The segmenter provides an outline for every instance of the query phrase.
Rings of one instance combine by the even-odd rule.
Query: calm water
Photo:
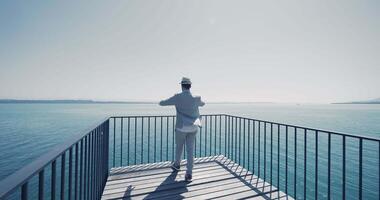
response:
[[[148,104],[0,104],[0,179],[2,179],[31,161],[66,139],[77,134],[83,134],[82,130],[84,130],[107,116],[114,115],[151,115],[174,114],[174,109],[169,107],[160,107],[156,105]],[[306,105],[284,104],[210,104],[201,109],[202,114],[212,114],[224,113],[298,125],[317,128],[362,135],[380,138],[380,105]],[[348,169],[348,179],[356,183],[354,171],[350,174]],[[375,166],[375,173],[378,175],[377,167]]]

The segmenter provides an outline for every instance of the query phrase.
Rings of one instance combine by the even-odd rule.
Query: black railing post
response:
[[[128,139],[127,144],[127,166],[129,165],[129,161],[130,159],[129,154],[130,150],[129,146],[130,148],[130,139],[131,135],[130,137],[131,125],[131,119],[132,118],[128,117],[128,126],[127,141]]]
[[[294,186],[294,198],[297,199],[297,129],[298,128],[294,127],[294,178],[293,182]]]
[[[235,141],[235,145],[234,150],[235,150],[233,158],[236,162],[238,155],[239,152],[238,151],[238,132],[237,134],[238,130],[238,118],[236,117],[234,117],[235,121],[234,125],[235,127],[234,137]]]
[[[75,167],[74,171],[75,170],[74,174],[75,178],[74,183],[74,199],[77,200],[78,198],[78,170],[79,154],[78,156],[79,152],[78,146],[79,147],[78,141],[75,145]]]
[[[94,199],[94,185],[95,181],[94,180],[95,176],[94,172],[95,166],[95,136],[96,130],[92,130],[94,131],[91,134],[91,140],[90,161],[91,165],[90,170],[89,194],[90,199]]]
[[[90,154],[91,134],[93,133],[90,133],[87,138],[87,161],[86,178],[86,186],[85,188],[86,192],[86,196],[85,200],[90,199],[89,189],[90,187]]]
[[[56,160],[54,160],[51,165],[51,200],[55,200],[56,194]]]
[[[73,152],[72,148],[74,147],[71,147],[69,151],[69,164],[68,179],[68,199],[71,200],[72,192],[72,157]]]
[[[130,159],[130,117],[128,117],[128,121],[127,134],[127,141],[128,139],[127,144],[127,164],[129,167],[130,161],[129,161]],[[107,153],[108,155],[108,152]]]
[[[60,196],[61,200],[64,200],[65,198],[65,162],[66,164],[65,160],[66,152],[64,152],[61,157],[61,178],[60,176],[61,180],[60,191]]]
[[[343,150],[342,148],[343,153],[342,164],[343,165],[342,168],[342,195],[343,199],[347,199],[345,198],[346,194],[346,136],[343,136],[343,144],[342,146]]]
[[[38,176],[39,181],[38,188],[38,198],[39,200],[43,200],[44,198],[44,170],[41,170],[39,173],[39,178]]]
[[[143,149],[144,145],[144,117],[141,117],[141,145],[140,160],[140,164],[144,163],[144,150],[143,152],[144,148]]]
[[[285,169],[286,167],[285,172],[285,193],[288,194],[288,126],[284,127],[286,128],[286,134],[285,138],[286,136],[285,142],[286,140],[285,149],[286,149],[285,152],[286,156],[285,154]]]
[[[123,166],[123,120],[124,122],[123,118],[121,118],[120,131],[121,132],[120,135],[121,139],[120,137],[120,166]]]
[[[240,165],[241,161],[241,151],[242,153],[241,148],[241,131],[242,133],[241,128],[241,119],[239,116],[238,120],[239,118],[239,123],[236,125],[239,126],[238,131],[239,135],[237,148],[238,150],[238,162]]]
[[[246,156],[246,119],[243,119],[243,166],[246,167],[245,156],[246,158],[245,154]]]
[[[79,199],[82,200],[83,198],[82,194],[83,190],[83,188],[82,190],[84,184],[83,181],[84,172],[83,171],[83,161],[85,160],[84,155],[85,157],[85,153],[83,151],[83,147],[84,139],[81,139],[80,144],[80,158],[81,156],[80,163],[80,169],[79,186]]]
[[[103,144],[104,128],[104,124],[102,124],[100,128],[100,131],[98,143],[98,156],[99,154],[98,162],[99,166],[98,167],[98,173],[99,175],[98,180],[98,184],[99,196],[100,198],[103,192],[103,188],[102,186],[103,180],[103,161],[104,157],[103,152]]]
[[[256,170],[258,170],[257,174],[259,178],[260,176],[261,167],[260,163],[261,159],[260,160],[261,154],[260,150],[261,151],[260,145],[261,147],[260,143],[261,145],[261,138],[260,140],[261,134],[261,123],[262,122],[258,121],[258,169]]]
[[[214,134],[215,132],[214,137],[214,155],[216,155],[216,151],[217,137],[217,117],[215,114],[214,119]]]
[[[113,118],[113,123],[114,121],[113,126],[113,167],[117,166],[116,165],[116,156],[115,158],[116,154],[116,118]]]
[[[362,188],[363,184],[363,140],[361,137],[359,140],[359,200],[362,200],[363,186]]]
[[[28,200],[28,182],[26,182],[22,185],[21,190],[21,200]]]
[[[150,160],[150,117],[148,117],[148,131],[147,129],[148,135],[148,146],[147,144],[148,150],[147,161],[149,164]]]
[[[169,159],[169,117],[166,117],[166,137],[167,135],[166,140],[166,161],[170,160]]]
[[[100,158],[99,163],[100,167],[99,171],[100,175],[100,181],[99,186],[100,194],[98,195],[102,195],[103,191],[103,183],[105,182],[104,179],[104,162],[105,158],[104,151],[104,147],[105,131],[105,123],[103,123],[101,127],[100,143],[99,144],[100,150],[99,155],[100,153]]]
[[[96,173],[97,161],[96,155],[97,145],[96,143],[97,137],[98,132],[97,127],[94,131],[93,136],[93,140],[92,157],[92,168],[91,189],[91,195],[92,199],[96,199],[97,198],[96,193],[96,181],[97,175]]]
[[[94,184],[94,193],[95,199],[98,199],[99,195],[99,174],[100,176],[98,169],[99,171],[99,141],[100,131],[99,126],[97,129],[96,127],[95,142],[95,161]]]
[[[197,154],[197,145],[198,147],[197,142],[199,141],[198,136],[200,134],[196,134],[195,138],[194,147],[194,157],[198,157]],[[172,141],[174,142],[174,131],[173,134],[173,140]],[[174,147],[174,144],[173,142],[173,146],[171,147]],[[171,152],[174,152],[174,148],[173,148],[173,151]],[[174,160],[174,158],[171,159]]]
[[[255,162],[256,164],[255,159],[256,150],[255,152],[256,149],[255,148],[255,131],[256,133],[255,126],[256,122],[257,121],[253,120],[253,173],[255,173]]]
[[[136,166],[137,162],[137,117],[134,117],[134,123],[135,121],[134,126],[134,163]]]
[[[318,131],[316,131],[315,134],[315,199],[318,199]]]
[[[233,160],[234,158],[234,117],[231,116],[230,121],[231,119],[230,126],[230,154],[231,154],[230,156]]]
[[[102,174],[102,156],[101,152],[102,152],[101,138],[103,133],[102,132],[102,125],[103,127],[102,123],[98,128],[97,146],[97,169],[96,182],[97,198],[100,198],[101,196],[102,191],[101,190]]]
[[[272,187],[274,182],[273,181],[273,123],[270,123],[270,133],[271,137],[269,138],[271,138],[270,145],[271,146],[270,151],[270,182],[271,180],[270,189],[270,198],[272,198]]]
[[[234,136],[233,138],[234,134],[234,119],[231,115],[230,117],[229,130],[229,144],[230,142],[229,146],[230,156],[228,156],[232,159],[233,159],[234,153],[234,141],[233,143]]]
[[[164,161],[163,160],[163,118],[161,115],[160,120],[160,162]]]
[[[332,134],[328,133],[328,185],[327,198],[330,199],[331,199],[331,135]]]
[[[222,137],[222,117],[223,116],[219,115],[219,156],[222,152],[222,149],[221,151],[222,145],[221,147],[222,141],[221,143]]]
[[[224,156],[227,156],[227,146],[226,148],[227,144],[227,117],[228,116],[224,115]]]
[[[98,167],[97,160],[98,160],[97,153],[97,147],[98,149],[97,142],[97,138],[99,133],[98,132],[98,128],[96,128],[94,134],[94,140],[93,145],[94,143],[93,152],[93,174],[92,183],[93,181],[92,189],[93,199],[97,199],[97,187],[96,189],[97,183],[97,177],[98,179],[97,172],[97,165]]]
[[[175,139],[175,117],[172,117],[172,160],[174,160],[175,152],[175,141],[174,143]]]
[[[302,199],[306,199],[307,193],[306,195],[307,175],[307,129],[304,129],[304,172],[303,179],[304,177],[303,183],[304,181],[303,188],[303,196],[304,198]]]
[[[277,195],[279,198],[280,190],[280,174],[279,176],[280,172],[280,126],[278,123],[277,128],[277,139],[278,137],[277,144],[277,172]]]
[[[96,128],[94,134],[94,139],[93,145],[94,143],[93,152],[93,176],[92,180],[93,184],[92,187],[93,199],[95,199],[98,197],[96,196],[97,194],[96,186],[97,182],[97,158],[98,160],[97,153],[97,147],[98,149],[97,142],[97,138],[99,133],[98,132],[98,128]]]
[[[266,156],[267,158],[266,149],[266,142],[267,144],[266,139],[267,130],[266,132],[267,128],[267,124],[268,123],[264,122],[264,152],[263,150],[264,156],[264,186],[265,188],[266,174]]]
[[[227,151],[226,155],[227,157],[231,157],[230,152],[230,146],[231,148],[230,141],[230,135],[231,135],[230,131],[231,133],[230,128],[230,123],[231,119],[230,121],[230,116],[228,116],[227,121],[227,130],[228,132],[227,137],[227,141],[226,145]]]
[[[109,141],[110,143],[109,138],[109,120],[107,120],[106,123],[106,129],[105,134],[106,132],[106,138],[104,144],[105,142],[105,160],[104,160],[106,165],[105,168],[105,180],[103,181],[106,181],[108,177],[109,171]],[[129,126],[129,123],[128,124]],[[105,183],[104,184],[105,186]]]
[[[235,144],[237,139],[236,138],[236,126],[237,128],[236,122],[236,118],[232,116],[231,119],[231,156],[232,160],[236,160],[236,144]]]
[[[210,140],[209,152],[209,156],[213,155],[212,154],[212,116],[210,116],[210,123],[209,128],[210,126],[210,131],[209,136],[210,134],[209,140],[210,138],[209,142]]]
[[[202,121],[201,124],[202,122],[202,127],[200,127],[199,132],[199,157],[202,157],[202,137],[203,123],[203,119]]]
[[[156,157],[157,142],[157,122],[156,124],[157,119],[155,115],[154,120],[154,154],[153,159],[155,163],[156,161],[156,159],[157,155]]]
[[[205,134],[205,152],[204,156],[208,155],[207,154],[207,143],[208,145],[207,141],[207,137],[208,133],[207,135],[208,130],[208,126],[207,128],[208,123],[207,116],[205,116],[205,128],[204,126]]]
[[[250,143],[250,139],[251,131],[250,133],[251,120],[248,120],[248,131],[247,129],[248,135],[247,134],[248,138],[248,142],[247,140],[248,145],[247,143],[248,149],[247,147],[248,155],[248,159],[247,157],[248,162],[247,167],[249,171],[250,169],[250,156],[251,158],[250,154],[250,150],[251,148]]]

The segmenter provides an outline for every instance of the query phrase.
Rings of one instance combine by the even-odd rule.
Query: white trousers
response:
[[[194,160],[193,155],[194,151],[195,139],[197,131],[193,132],[189,132],[187,133],[176,130],[175,140],[176,142],[176,151],[175,164],[178,165],[180,164],[182,154],[183,152],[185,142],[186,143],[187,163],[187,168],[186,173],[188,174],[192,174],[193,164]]]

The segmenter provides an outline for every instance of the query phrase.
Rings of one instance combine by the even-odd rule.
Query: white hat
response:
[[[179,83],[182,84],[190,84],[191,86],[192,83],[190,79],[191,78],[183,77],[181,82]]]

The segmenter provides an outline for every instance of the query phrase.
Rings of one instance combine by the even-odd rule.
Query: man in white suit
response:
[[[176,142],[176,156],[174,161],[171,167],[175,170],[180,170],[180,164],[183,148],[186,141],[187,163],[187,168],[185,178],[186,181],[191,181],[192,177],[193,161],[193,156],[195,139],[198,129],[201,125],[200,119],[199,108],[200,106],[204,106],[205,104],[201,99],[201,97],[193,96],[190,91],[191,85],[191,81],[189,78],[183,77],[181,82],[182,92],[175,95],[165,100],[160,101],[159,105],[163,106],[167,106],[171,105],[175,106],[176,110],[176,134],[175,138]]]

